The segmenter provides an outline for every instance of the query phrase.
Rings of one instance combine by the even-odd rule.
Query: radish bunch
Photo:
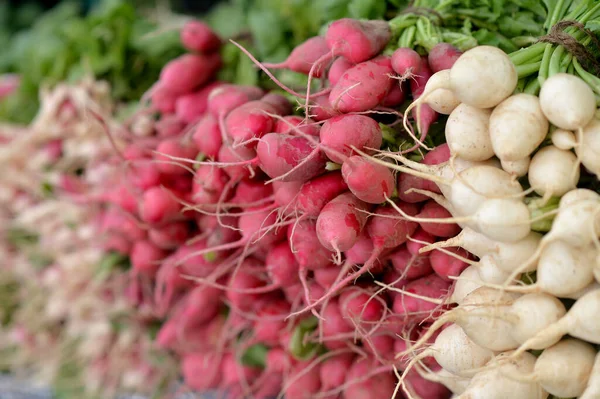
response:
[[[127,299],[143,315],[163,322],[154,343],[178,357],[185,382],[191,389],[227,391],[230,397],[268,398],[282,393],[288,398],[329,397],[334,398],[393,397],[396,380],[393,369],[404,369],[408,362],[395,360],[393,354],[410,347],[410,341],[427,334],[428,326],[452,304],[433,305],[423,297],[445,298],[454,278],[473,261],[467,251],[436,251],[420,256],[421,247],[456,236],[461,228],[455,223],[431,223],[430,218],[452,216],[445,208],[424,194],[405,192],[408,187],[439,190],[424,180],[405,180],[378,159],[364,158],[390,146],[405,150],[409,135],[387,125],[399,115],[398,108],[408,95],[425,95],[429,66],[437,63],[406,48],[389,57],[381,54],[391,34],[386,24],[378,21],[339,20],[324,35],[301,44],[284,64],[263,66],[289,69],[323,80],[323,90],[299,96],[299,102],[308,101],[307,115],[294,115],[292,103],[280,93],[215,81],[218,41],[197,22],[191,22],[182,29],[182,42],[191,52],[166,65],[160,79],[150,93],[146,110],[139,110],[125,123],[122,139],[108,163],[118,165],[107,172],[110,177],[97,183],[101,194],[83,197],[102,204],[104,214],[97,220],[105,249],[129,256],[131,267]],[[412,391],[424,397],[448,398],[450,390],[412,370],[406,374]],[[448,113],[452,110],[434,105],[429,111],[412,113],[423,133],[436,121],[438,111]],[[447,145],[428,153],[423,161],[432,166],[446,162],[450,155]],[[412,221],[398,215],[398,210],[426,222]],[[343,39],[351,34],[357,43],[348,48]],[[193,41],[215,43],[205,48]],[[150,118],[148,111],[160,113],[157,119]],[[428,366],[438,371],[437,362],[427,362]],[[404,289],[409,295],[385,288]]]
[[[104,210],[88,200],[95,195],[95,190],[117,165],[106,161],[114,152],[100,122],[90,122],[90,113],[109,118],[113,111],[106,83],[86,80],[76,85],[59,85],[41,95],[42,109],[31,126],[3,126],[0,130],[3,144],[0,156],[6,173],[0,180],[0,217],[4,226],[0,241],[2,256],[5,261],[0,272],[2,284],[2,354],[9,371],[18,374],[26,372],[38,383],[51,385],[65,394],[79,397],[108,396],[118,392],[160,393],[162,382],[175,380],[173,359],[165,352],[153,347],[148,318],[127,303],[126,298],[129,276],[120,269],[127,259],[119,255],[106,253],[100,245],[96,221]],[[161,364],[154,363],[153,358],[161,359]]]
[[[419,248],[420,255],[436,250],[461,248],[478,257],[479,261],[470,263],[455,280],[452,294],[440,300],[437,296],[418,297],[435,305],[458,304],[437,318],[428,331],[410,347],[397,354],[401,358],[413,353],[408,369],[416,368],[428,380],[441,382],[461,398],[483,397],[498,398],[594,397],[599,392],[594,370],[600,328],[594,316],[600,304],[598,264],[600,224],[600,195],[584,186],[583,178],[596,179],[593,135],[597,125],[595,95],[585,81],[573,75],[558,72],[544,80],[539,95],[516,93],[517,73],[509,57],[495,47],[479,46],[467,51],[448,69],[433,75],[423,94],[410,105],[416,109],[444,98],[452,109],[445,127],[446,144],[450,154],[448,162],[433,166],[415,162],[399,154],[363,155],[367,159],[407,175],[434,183],[437,190],[419,190],[447,210],[451,216],[433,216],[430,222],[459,224],[463,231],[450,239]],[[422,223],[427,221],[398,207],[396,211],[407,221]],[[425,362],[432,356],[444,371],[430,371]],[[409,296],[413,291],[387,286],[392,290]],[[427,343],[440,328],[444,328],[431,345]],[[528,350],[543,350],[537,359]],[[399,379],[403,386],[408,380],[408,374]],[[419,352],[426,344],[429,348]]]

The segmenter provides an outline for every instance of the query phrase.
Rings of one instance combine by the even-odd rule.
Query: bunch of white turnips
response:
[[[515,92],[518,80],[517,71],[507,55],[495,47],[479,46],[464,53],[451,69],[438,72],[429,81],[423,94],[410,108],[426,103],[438,112],[449,115],[444,133],[452,156],[448,162],[433,166],[422,165],[397,155],[388,155],[403,164],[389,167],[435,181],[443,195],[429,194],[452,213],[453,218],[438,221],[442,223],[456,222],[464,229],[457,237],[423,248],[421,252],[448,247],[462,247],[478,257],[457,279],[454,289],[446,302],[459,305],[439,318],[413,346],[399,356],[414,355],[410,367],[416,367],[426,378],[444,383],[458,398],[515,399],[543,399],[549,396],[586,399],[600,398],[600,358],[595,347],[600,343],[600,195],[593,190],[577,187],[580,180],[580,164],[592,175],[600,176],[600,120],[596,116],[596,99],[591,88],[579,77],[563,73],[552,75],[543,82],[539,96]],[[540,216],[532,217],[525,198],[534,192],[540,204],[559,197],[558,207]],[[544,235],[532,230],[532,222],[554,217],[550,230]],[[420,360],[432,355],[443,368],[433,373]],[[430,347],[418,353],[434,333],[448,323],[452,323],[441,332]],[[535,272],[535,283],[526,285],[521,281],[522,274]],[[521,182],[529,182],[525,189]]]

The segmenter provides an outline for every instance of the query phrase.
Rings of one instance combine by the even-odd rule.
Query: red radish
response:
[[[389,91],[384,99],[381,103],[382,106],[387,107],[396,107],[403,103],[405,99],[405,92],[402,87],[401,83],[397,83],[393,82],[391,87]]]
[[[196,126],[192,138],[195,145],[201,154],[209,158],[215,159],[217,156],[222,145],[222,137],[218,122],[211,114],[205,114]]]
[[[188,353],[183,356],[181,365],[183,377],[186,385],[195,390],[202,391],[219,387],[221,376],[222,360],[218,354],[204,353]]]
[[[284,68],[296,72],[305,74],[309,73],[313,64],[323,56],[329,53],[329,48],[325,39],[320,36],[315,36],[296,46],[285,61],[277,64],[273,64],[267,63],[262,65],[268,68],[274,69],[275,68]],[[314,77],[320,77],[325,68],[321,65],[316,68],[313,72]]]
[[[399,48],[394,51],[391,59],[393,71],[405,79],[409,79],[421,72],[422,62],[421,56],[417,52],[410,48]]]
[[[418,126],[419,130],[421,133],[420,141],[422,142],[425,138],[431,125],[437,120],[438,114],[427,104],[420,104],[419,107],[412,110],[412,115]],[[411,79],[410,84],[414,100],[418,99],[425,90],[425,87],[427,82],[433,74],[427,62],[426,57],[423,57],[420,74]]]
[[[213,30],[209,26],[202,22],[197,20],[192,20],[185,23],[181,30],[180,35],[181,42],[186,49],[193,52],[211,52],[217,50],[221,45],[221,40]]]
[[[344,318],[356,322],[368,322],[364,328],[368,328],[376,322],[381,320],[383,316],[385,308],[384,304],[377,299],[377,295],[371,299],[372,295],[368,291],[355,287],[350,287],[343,290],[339,297],[339,304],[341,312]],[[352,322],[350,325],[353,326]]]
[[[457,235],[461,229],[457,224],[427,222],[419,224],[423,230],[435,236],[447,238]],[[452,218],[451,213],[438,203],[430,199],[423,207],[417,217],[428,219],[443,219]]]
[[[161,72],[159,80],[162,85],[168,90],[174,93],[182,94],[191,92],[212,78],[214,74],[221,65],[221,59],[220,55],[215,53],[210,55],[190,54],[185,54],[171,61],[164,66]]]
[[[367,221],[367,214],[364,212],[369,209],[369,205],[359,200],[352,194],[348,192],[338,196],[325,205],[318,217],[316,224],[317,235],[320,243],[327,249],[336,253],[343,252],[350,249],[356,242]]]
[[[298,130],[305,135],[315,136],[319,136],[319,126],[313,121],[310,118],[305,120],[305,118],[293,115],[289,115],[282,118],[283,119],[278,119],[275,125],[273,132],[278,133],[288,133],[296,136]]]
[[[158,144],[154,158],[158,161],[157,165],[157,169],[164,174],[177,175],[190,173],[184,166],[188,166],[190,165],[180,161],[173,161],[170,157],[184,158],[186,159],[193,160],[197,154],[197,149],[192,145],[183,143],[180,139],[174,138],[170,138],[164,140]]]
[[[264,94],[263,90],[257,87],[225,84],[215,89],[212,90],[208,98],[208,112],[216,119],[224,118],[229,112],[245,103],[252,101],[259,100]]]
[[[304,183],[299,181],[284,182],[280,181],[274,181],[273,186],[275,198],[274,199],[275,202],[279,207],[283,209],[287,208],[288,211],[293,211],[295,208],[296,198],[300,190]]]
[[[430,381],[422,377],[415,369],[411,369],[405,378],[404,382],[406,385],[409,392],[416,397],[423,399],[447,399],[452,396],[452,392],[442,384]]]
[[[161,178],[160,173],[157,167],[149,159],[145,162],[135,163],[132,167],[127,170],[127,177],[129,181],[137,188],[144,190],[157,185],[160,184]]]
[[[343,74],[355,64],[349,62],[346,58],[342,57],[338,57],[331,65],[328,72],[328,80],[331,86],[335,86]]]
[[[261,181],[245,179],[237,183],[234,196],[229,202],[236,204],[245,204],[257,202],[270,198],[273,193],[273,186],[265,184]]]
[[[346,261],[352,264],[362,264],[368,261],[372,255],[374,248],[373,242],[366,231],[363,230],[358,238],[356,242],[349,250],[345,251]]]
[[[319,151],[305,138],[285,134],[271,133],[264,135],[257,147],[257,153],[261,169],[271,178],[277,178],[283,181],[306,181],[325,171],[325,156]]]
[[[320,137],[321,143],[324,147],[324,151],[329,158],[334,162],[342,164],[346,158],[354,154],[351,145],[362,151],[368,153],[372,153],[366,148],[372,148],[379,149],[382,143],[382,136],[381,129],[378,123],[368,116],[351,114],[332,117],[325,122],[321,128],[320,133]]]
[[[316,121],[323,121],[340,114],[332,105],[329,100],[329,95],[319,95],[321,96],[316,96],[311,99],[309,107],[309,111],[310,117]]]
[[[343,192],[347,190],[347,185],[339,172],[333,172],[311,179],[303,184],[298,194],[296,202],[298,210],[304,215],[316,217],[326,204]]]
[[[433,182],[417,177],[400,172],[398,182],[398,194],[400,199],[404,201],[413,203],[425,201],[430,198],[427,196],[416,192],[407,193],[407,191],[414,188],[429,191],[436,193],[440,193],[438,186]],[[427,165],[437,165],[447,161],[450,157],[450,151],[447,144],[439,145],[425,155],[422,162]]]
[[[283,287],[298,283],[298,272],[299,266],[290,248],[290,245],[287,240],[272,247],[269,251],[265,263],[265,267],[270,277],[274,284]]]
[[[367,111],[374,108],[382,102],[390,90],[395,81],[389,77],[393,72],[390,58],[385,56],[380,56],[371,60],[360,63],[347,70],[332,89],[329,96],[329,100],[335,110],[344,113]]]
[[[300,221],[295,225],[289,225],[287,232],[287,238],[295,258],[301,268],[319,269],[329,266],[333,257],[333,253],[326,249],[320,242],[316,230],[317,222],[313,219],[305,219]]]
[[[196,171],[193,182],[191,198],[195,204],[210,204],[217,203],[220,199],[229,179],[226,173],[221,169],[217,167],[209,165],[201,165]]]
[[[364,339],[363,341],[366,352],[367,351],[371,354],[375,355],[376,358],[384,360],[386,362],[393,362],[395,357],[394,345],[396,340],[393,335],[387,334],[380,334],[378,335],[372,335]]]
[[[351,353],[343,353],[326,359],[322,362],[320,369],[321,391],[325,392],[342,386],[346,377],[347,370],[349,370],[355,358],[355,355]]]
[[[434,274],[432,274],[408,283],[403,289],[409,294],[400,294],[395,297],[393,305],[393,311],[400,315],[406,315],[415,320],[422,321],[427,319],[432,316],[432,312],[440,306],[424,299],[420,299],[410,295],[410,293],[429,298],[438,299],[447,296],[451,284]]]
[[[243,311],[251,311],[256,305],[256,301],[260,294],[245,293],[244,290],[259,288],[264,285],[264,282],[255,275],[246,271],[240,270],[236,274],[231,276],[227,286],[231,289],[226,291],[227,300],[231,303],[232,306]]]
[[[175,113],[175,104],[178,97],[178,93],[170,90],[170,89],[160,82],[151,89],[150,100],[153,107],[159,111],[164,114]]]
[[[383,398],[392,398],[396,384],[396,380],[392,373],[388,372],[380,372],[374,375],[371,374],[377,369],[377,364],[374,359],[361,358],[357,358],[348,372],[346,379],[346,384],[343,394],[343,399],[360,399]],[[366,375],[371,375],[371,377],[365,380]]]
[[[406,279],[411,280],[428,275],[433,271],[430,263],[429,256],[425,255],[411,254],[405,246],[402,246],[390,255],[389,258],[395,271],[401,276]]]
[[[183,122],[173,114],[164,114],[155,124],[155,128],[157,135],[164,138],[176,136],[183,131],[186,123]]]
[[[221,367],[222,384],[226,387],[230,387],[242,382],[248,385],[260,375],[260,369],[255,367],[242,366],[237,358],[231,353],[226,353],[223,357]]]
[[[276,301],[270,302],[257,311],[257,319],[254,323],[255,338],[266,345],[276,346],[278,343],[280,331],[285,329],[287,323],[285,320],[285,316],[290,312],[290,304],[284,300],[280,300]]]
[[[186,222],[173,222],[151,228],[148,233],[148,237],[151,242],[158,247],[164,249],[172,249],[185,242],[189,235],[189,228]]]
[[[259,138],[272,131],[275,124],[273,117],[266,114],[278,114],[277,108],[267,102],[259,101],[251,101],[245,103],[230,111],[225,119],[226,134],[236,143],[242,143],[254,138]],[[252,143],[252,147],[257,143]]]
[[[175,115],[182,121],[186,123],[190,123],[195,121],[199,118],[206,112],[208,105],[208,97],[211,91],[221,85],[221,82],[213,82],[195,92],[179,96],[175,104]]]
[[[180,246],[176,250],[172,255],[177,262],[179,272],[186,276],[205,277],[211,274],[215,268],[215,264],[223,256],[219,253],[210,254],[213,256],[201,256],[204,254],[196,254],[205,250],[208,246],[207,240],[197,240]]]
[[[326,289],[330,288],[335,283],[340,272],[339,268],[333,265],[329,267],[313,270],[313,276],[314,280],[322,287]]]
[[[373,204],[384,203],[386,199],[391,198],[394,187],[394,177],[390,169],[385,166],[375,163],[361,156],[356,155],[350,157],[345,160],[342,166],[342,174],[343,178],[351,192],[359,199],[365,202]]]
[[[221,303],[221,291],[215,288],[203,286],[198,286],[189,292],[189,293],[185,299],[185,306],[182,312],[182,322],[185,326],[196,325],[205,325],[208,321],[213,319],[218,313]]]
[[[174,219],[180,212],[182,206],[178,200],[174,193],[163,187],[152,187],[144,192],[140,206],[140,215],[143,220],[149,223],[160,223]]]
[[[358,63],[363,62],[372,58],[381,52],[391,38],[391,31],[387,22],[378,20],[361,21],[354,19],[344,18],[335,21],[329,25],[325,36],[327,44],[332,53],[337,56],[341,56],[353,63]]]
[[[323,342],[326,347],[331,350],[338,349],[342,349],[347,347],[347,343],[343,339],[335,338],[341,335],[348,334],[352,334],[354,330],[354,326],[348,321],[344,317],[341,311],[341,306],[339,301],[336,297],[328,303],[321,312],[322,321],[321,321],[324,340]]]
[[[437,43],[431,50],[428,55],[428,63],[433,73],[436,73],[442,70],[449,69],[453,66],[455,62],[463,53],[451,44],[447,43]]]
[[[160,262],[166,255],[165,251],[154,245],[151,241],[145,240],[137,240],[131,249],[130,258],[133,269],[140,273],[152,276],[155,274],[160,266]]]
[[[436,274],[446,281],[450,282],[455,281],[450,277],[458,277],[463,270],[467,268],[469,264],[460,259],[445,252],[435,250],[430,253],[429,257],[432,267]],[[469,259],[470,254],[462,248],[449,247],[451,248],[446,248],[446,251],[453,253],[461,257]]]
[[[281,94],[273,92],[269,92],[262,97],[261,101],[269,104],[273,106],[277,111],[279,115],[288,115],[293,113],[293,108],[291,103],[286,97]]]
[[[425,231],[420,227],[411,235],[411,239],[406,243],[407,250],[413,255],[418,255],[421,248],[422,248],[436,241],[434,236],[430,234]]]
[[[311,363],[305,362],[300,362],[294,366],[284,384],[285,390],[284,392],[286,399],[313,399],[320,389],[320,366],[319,364],[309,369],[306,367]]]
[[[232,164],[223,168],[233,182],[236,182],[248,177],[254,172],[250,172],[258,162],[255,150],[242,146],[234,148],[227,145],[222,145],[217,156],[218,161],[227,164]]]

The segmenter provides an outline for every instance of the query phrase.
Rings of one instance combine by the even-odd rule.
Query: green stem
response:
[[[539,79],[532,79],[526,86],[523,92],[524,93],[529,94],[536,95],[538,94],[541,87],[541,85]]]
[[[530,60],[544,53],[545,48],[546,44],[544,43],[536,43],[529,47],[521,49],[508,55],[512,62],[516,65],[524,64],[530,62]]]
[[[538,75],[538,79],[540,82],[540,87],[545,81],[545,80],[548,76],[548,74],[550,59],[552,52],[553,48],[552,44],[545,44],[545,48],[541,66],[540,65],[540,70]]]
[[[416,27],[414,26],[410,26],[403,31],[398,42],[398,46],[401,48],[408,47],[413,48],[414,40],[416,32]]]
[[[588,72],[584,69],[576,58],[574,58],[573,61],[574,68],[577,73],[592,89],[596,93],[600,94],[600,78],[599,78]]]
[[[554,50],[550,58],[549,64],[548,77],[552,76],[557,73],[560,72],[560,68],[561,58],[565,52],[565,48],[561,45],[558,45]]]
[[[521,65],[517,66],[516,68],[518,75],[519,79],[526,77],[539,71],[540,65],[541,65],[541,61],[539,61],[539,62]]]

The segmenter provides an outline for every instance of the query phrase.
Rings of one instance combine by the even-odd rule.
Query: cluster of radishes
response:
[[[394,359],[394,353],[410,347],[410,340],[426,335],[429,325],[448,307],[430,303],[418,297],[444,297],[458,274],[469,264],[469,253],[460,250],[418,255],[420,247],[458,235],[458,225],[427,222],[430,218],[452,216],[442,205],[420,193],[405,193],[412,183],[378,161],[363,157],[385,149],[384,118],[396,119],[409,87],[416,98],[433,72],[449,67],[461,53],[444,45],[427,58],[402,48],[392,56],[381,55],[391,35],[386,22],[342,19],[331,24],[324,37],[314,37],[296,48],[285,63],[260,67],[287,68],[322,80],[323,88],[312,94],[294,93],[310,116],[294,116],[292,103],[281,94],[214,81],[217,63],[210,60],[221,41],[200,22],[190,22],[182,29],[182,42],[191,52],[166,65],[156,86],[149,94],[150,105],[129,120],[127,143],[113,158],[121,160],[121,166],[102,186],[102,199],[107,205],[101,224],[107,248],[130,256],[132,267],[128,296],[141,312],[164,321],[155,343],[179,356],[186,385],[196,390],[219,389],[232,397],[266,398],[280,394],[290,398],[362,398],[397,396],[394,369],[405,369],[407,361]],[[440,383],[428,381],[415,370],[406,374],[410,392],[423,398],[447,398],[451,393]],[[424,162],[433,165],[447,161],[450,155],[447,145],[425,155]],[[438,118],[433,108],[414,114],[423,132]],[[427,221],[422,223],[408,220],[396,210]],[[410,294],[387,291],[386,287],[405,288]],[[399,131],[387,140],[401,140]],[[433,183],[422,187],[439,192]],[[157,110],[158,118],[148,117]]]
[[[64,387],[65,379],[69,379],[67,389],[86,395],[111,395],[125,391],[153,394],[166,379],[174,374],[166,356],[161,365],[153,362],[159,352],[154,348],[144,320],[126,315],[134,315],[124,296],[129,278],[121,271],[101,268],[111,262],[100,244],[95,221],[102,210],[91,200],[91,187],[98,187],[111,169],[118,166],[104,163],[113,151],[101,123],[90,118],[90,112],[109,117],[113,111],[109,90],[105,83],[86,80],[76,85],[61,84],[41,94],[41,108],[34,122],[28,126],[1,126],[2,147],[0,153],[5,173],[0,179],[0,207],[3,226],[0,243],[3,261],[1,274],[18,284],[15,294],[18,300],[9,324],[2,326],[4,359],[14,373],[31,373],[36,382]],[[65,376],[65,367],[75,367],[79,374]]]
[[[597,139],[599,122],[596,116],[596,99],[590,87],[578,77],[561,73],[551,76],[543,82],[539,96],[514,92],[517,84],[517,73],[508,56],[496,48],[481,45],[466,52],[451,67],[432,76],[423,94],[412,106],[418,108],[422,103],[444,105],[449,115],[445,129],[446,139],[451,156],[448,162],[432,167],[414,162],[396,154],[385,154],[403,165],[377,160],[398,171],[435,182],[442,194],[423,191],[450,212],[454,217],[430,220],[440,223],[457,223],[464,229],[455,238],[420,249],[421,253],[447,247],[460,247],[479,257],[458,276],[451,296],[443,300],[420,298],[434,303],[459,305],[441,316],[415,344],[397,356],[414,355],[439,328],[445,327],[430,347],[412,358],[410,367],[416,367],[431,380],[442,382],[460,398],[517,398],[576,397],[589,399],[600,396],[600,360],[595,345],[600,344],[600,325],[595,317],[600,309],[600,240],[600,194],[578,186],[581,173],[597,175],[600,150]],[[546,204],[553,198],[559,197],[558,205],[538,214],[526,204],[532,193],[538,206]],[[432,356],[443,367],[439,372],[428,371],[422,360]],[[553,221],[544,236],[532,228],[541,219]],[[421,223],[425,220],[398,209],[406,219]],[[523,284],[535,270],[535,284]],[[529,350],[543,350],[537,358]],[[406,287],[398,292],[411,293]]]

